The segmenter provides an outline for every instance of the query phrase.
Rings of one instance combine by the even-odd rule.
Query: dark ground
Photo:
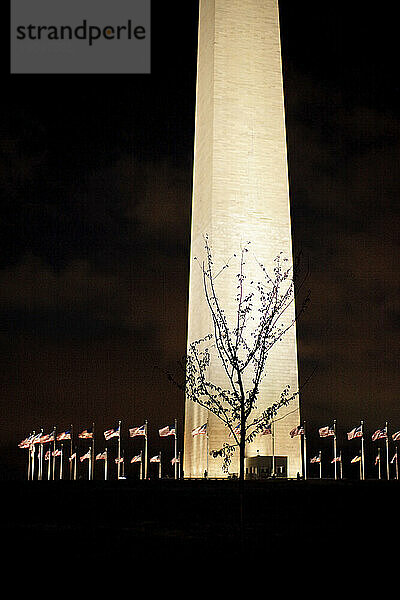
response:
[[[380,563],[386,567],[396,558],[400,530],[399,509],[400,481],[330,481],[326,480],[245,482],[245,546],[240,546],[238,482],[232,481],[134,481],[116,482],[87,481],[67,482],[1,482],[1,532],[3,545],[7,550],[6,566],[21,562],[35,574],[39,565],[49,574],[56,572],[68,565],[97,578],[102,564],[109,575],[116,568],[126,575],[142,564],[181,571],[192,562],[203,567],[210,563],[216,570],[222,564],[229,565],[235,577],[235,567],[243,559],[247,565],[257,565],[257,572],[263,577],[291,575],[295,578],[304,575],[304,571],[339,572],[362,564],[364,580],[367,566],[372,564],[375,574]],[[265,567],[265,573],[260,571],[260,565]]]

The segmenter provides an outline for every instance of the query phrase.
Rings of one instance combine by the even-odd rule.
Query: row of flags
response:
[[[60,467],[60,479],[62,471],[63,445],[57,449],[56,442],[63,442],[70,441],[71,446],[69,459],[70,463],[70,478],[76,478],[76,462],[79,458],[80,463],[89,460],[89,479],[93,478],[93,472],[94,460],[105,460],[105,479],[107,479],[108,449],[96,454],[94,450],[95,440],[94,423],[92,427],[84,429],[76,436],[80,439],[91,440],[91,445],[85,453],[78,457],[77,453],[73,451],[73,431],[72,427],[58,434],[56,432],[56,428],[48,434],[34,432],[18,444],[19,447],[29,449],[28,460],[28,478],[33,479],[35,450],[38,446],[39,469],[37,477],[41,480],[43,473],[43,460],[49,461],[48,468],[48,476],[50,480],[50,459],[53,458],[53,480],[55,476],[55,459],[61,456]],[[145,444],[144,451],[132,458],[130,463],[140,463],[140,478],[147,477],[147,463],[159,463],[159,474],[161,478],[161,452],[148,460],[147,454],[148,430],[147,420],[142,426],[128,428],[129,437],[134,438],[138,436],[144,438]],[[121,446],[122,429],[120,420],[117,426],[107,429],[103,433],[105,442],[117,437],[118,445],[118,456],[114,459],[118,469],[118,478],[123,478],[123,469],[125,461]],[[177,452],[177,429],[175,420],[174,426],[165,426],[158,430],[160,437],[173,437],[175,441],[175,448],[174,457],[171,462],[175,467],[175,478],[178,478],[178,468],[180,472],[180,456]],[[43,448],[53,442],[53,453],[49,449],[44,456]]]
[[[321,438],[332,437],[334,444],[334,455],[331,464],[334,464],[334,474],[336,480],[338,476],[337,467],[339,465],[340,473],[342,477],[342,454],[337,452],[336,436],[336,421],[331,425],[327,425],[319,428],[318,433]],[[365,479],[364,460],[364,424],[362,420],[360,425],[353,428],[347,434],[347,440],[361,439],[361,453],[353,458],[350,463],[360,463],[360,478]],[[386,422],[385,427],[379,429],[374,432],[371,437],[373,442],[384,439],[386,440],[386,456],[387,478],[389,480],[389,464],[395,463],[396,467],[396,477],[398,480],[398,467],[397,448],[393,457],[389,462],[389,441],[388,426]],[[302,452],[303,474],[305,479],[307,475],[306,428],[304,423],[290,430],[289,434],[291,438],[298,436],[302,436]],[[192,436],[207,434],[207,422],[192,429]],[[260,435],[271,435],[274,439],[274,434],[272,426],[273,423],[269,423],[260,433]],[[321,472],[321,452],[309,460],[310,464],[319,463]],[[230,436],[236,435],[240,435],[240,422],[235,427],[231,429]],[[400,441],[400,431],[396,431],[390,436],[394,442]],[[379,449],[377,458],[375,464],[379,466],[379,479],[380,477],[380,466],[381,462]],[[275,452],[273,443],[273,454]]]
[[[310,463],[322,463],[322,452],[319,450],[319,454],[310,459]],[[362,458],[361,454],[357,454],[354,458],[350,459],[349,463],[354,463],[361,462]],[[397,448],[389,464],[393,464],[397,463],[398,455]],[[339,456],[333,458],[330,462],[332,464],[336,462],[342,462],[342,457],[340,452]],[[379,451],[375,459],[374,465],[377,466],[381,459],[380,453]]]
[[[57,450],[53,452],[47,451],[45,456],[45,460],[48,460],[50,456],[56,457],[58,456],[62,456],[62,450]],[[108,460],[108,454],[107,449],[100,453],[95,456],[95,460]],[[157,455],[156,455],[149,459],[150,463],[161,463],[161,452]],[[85,454],[80,456],[79,459],[82,462],[87,459],[91,459],[91,453],[90,448]],[[130,461],[131,463],[142,462],[143,458],[142,453],[133,457]],[[124,456],[115,458],[115,464],[126,462]],[[78,457],[75,451],[69,458],[70,461],[76,460]],[[176,460],[174,457],[171,461],[171,464],[175,464],[175,462],[180,462],[179,456]]]
[[[69,440],[71,444],[71,450],[69,458],[70,464],[78,459],[83,462],[87,459],[90,463],[90,468],[93,477],[93,465],[95,460],[103,460],[107,463],[108,458],[107,449],[95,455],[94,450],[94,441],[95,435],[93,427],[84,429],[76,436],[80,439],[92,440],[92,447],[80,457],[72,449],[73,432],[72,427],[57,434],[55,429],[46,435],[42,431],[38,433],[33,433],[19,443],[18,447],[30,449],[28,460],[32,460],[32,451],[38,445],[42,447],[46,444],[54,442],[53,452],[47,451],[44,457],[43,452],[39,452],[39,459],[50,460],[51,456],[55,459],[62,456],[62,446],[56,450],[56,442],[64,442]],[[147,450],[148,426],[146,421],[143,425],[129,428],[129,438],[143,437],[145,441],[145,453],[141,452],[130,460],[131,463],[140,463],[142,479],[142,465],[144,469],[144,476],[147,477],[147,463],[157,463],[161,466],[161,452],[147,459]],[[350,462],[360,462],[360,471],[364,479],[364,424],[361,420],[360,425],[353,428],[347,434],[347,440],[361,439],[362,446],[360,455],[355,456]],[[114,438],[118,439],[118,457],[114,460],[118,466],[118,477],[120,477],[120,466],[124,464],[125,460],[120,448],[122,429],[120,420],[117,426],[104,430],[103,435],[106,442]],[[335,463],[335,479],[336,477],[336,463],[342,464],[341,454],[336,452],[336,420],[333,424],[318,428],[320,438],[332,437],[334,441],[334,456],[331,463]],[[175,441],[175,455],[171,462],[175,467],[175,475],[177,479],[177,469],[180,464],[180,457],[177,453],[177,430],[176,425],[163,427],[157,431],[160,437],[173,437]],[[389,454],[388,447],[389,437],[394,441],[400,441],[400,431],[395,432],[389,436],[387,423],[385,427],[375,430],[371,437],[372,441],[386,440],[387,456],[387,470],[389,464]],[[304,477],[306,474],[306,431],[305,424],[300,424],[289,432],[290,437],[303,436],[303,467]],[[207,422],[192,429],[192,436],[203,435],[207,434]],[[260,434],[265,435],[273,435],[272,423],[269,423]],[[230,435],[240,434],[240,424],[236,424]],[[310,463],[321,463],[321,454],[310,459]],[[396,463],[397,470],[397,449],[390,463]],[[380,455],[374,463],[380,465]]]
[[[322,427],[318,429],[319,436],[322,437],[336,436],[336,422],[332,425]],[[363,437],[364,436],[363,423],[362,423],[347,433],[347,439],[350,440]],[[386,426],[374,432],[371,437],[372,441],[376,441],[380,439],[388,439],[388,427]],[[290,438],[299,435],[305,435],[305,425],[300,425],[290,431]],[[392,441],[400,441],[400,430],[391,435]]]
[[[336,436],[336,422],[332,425],[322,427],[318,429],[319,436],[322,437]],[[350,440],[364,436],[363,435],[363,424],[361,424],[347,433],[347,439]],[[387,425],[385,427],[376,431],[372,435],[372,441],[388,438]],[[290,430],[289,434],[291,438],[301,435],[305,435],[305,425],[301,424]],[[194,428],[191,430],[192,436],[207,434],[207,422],[202,425]],[[272,424],[270,422],[260,434],[261,435],[265,435],[272,434]],[[400,430],[391,435],[393,441],[400,441]],[[240,434],[240,422],[231,430],[236,434]],[[230,436],[234,435],[230,432]]]
[[[38,433],[33,433],[18,444],[18,448],[28,448],[34,444],[40,444],[49,443],[55,441],[66,441],[72,439],[72,430],[70,429],[58,434],[54,430],[48,434]],[[138,436],[142,436],[147,437],[147,423],[141,426],[129,428],[129,436],[132,438]],[[336,424],[329,426],[324,426],[318,430],[320,437],[336,436]],[[119,438],[121,435],[121,425],[103,432],[105,441],[107,441],[115,437]],[[363,437],[363,424],[361,424],[347,433],[347,439],[351,440],[356,438]],[[159,437],[176,436],[176,426],[167,426],[159,429]],[[376,430],[371,437],[372,441],[388,438],[387,425],[384,428]],[[77,437],[81,439],[94,439],[94,428],[82,430]],[[207,422],[191,430],[192,436],[207,434]],[[291,438],[300,435],[305,435],[305,425],[300,425],[288,432]],[[272,424],[268,424],[260,435],[265,435],[272,434]],[[391,435],[393,441],[400,441],[400,430]],[[232,430],[236,433],[240,433],[240,423]]]
[[[38,433],[37,434],[33,433],[18,444],[18,448],[28,448],[35,444],[43,444],[58,441],[66,441],[72,439],[72,429],[69,429],[57,435],[55,430],[48,434]],[[147,424],[137,427],[129,428],[129,437],[143,436],[147,437]],[[104,431],[105,442],[115,437],[119,438],[121,435],[121,429],[120,425],[114,428]],[[159,437],[176,436],[176,426],[167,426],[159,429]],[[94,439],[94,428],[90,429],[85,429],[76,436],[80,439]]]
[[[76,474],[76,462],[78,458],[81,463],[87,460],[89,461],[89,479],[90,479],[92,459],[93,455],[91,446],[85,454],[78,457],[76,452],[72,453],[68,458],[70,465],[74,467],[74,473]],[[63,451],[62,448],[54,451],[47,450],[44,456],[44,460],[48,461],[48,473],[47,478],[51,480],[50,461],[51,457],[55,458],[60,456],[61,460],[59,466],[59,478],[62,479],[62,465]],[[107,447],[104,451],[95,455],[94,460],[105,460],[105,479],[107,479],[108,450]],[[159,463],[159,476],[161,479],[161,462],[162,464],[161,451],[159,454],[155,455],[149,459],[149,463]],[[144,458],[142,451],[141,453],[132,458],[130,462],[133,463],[140,463],[141,474],[142,476],[142,471]],[[124,466],[125,462],[124,455],[118,457],[114,459],[115,464]],[[180,453],[177,458],[174,457],[171,461],[172,466],[176,464],[180,465]],[[40,461],[41,457],[41,453],[39,453],[38,458]]]
[[[351,429],[347,434],[347,441],[358,439],[361,441],[361,451],[349,461],[352,463],[359,463],[360,467],[360,479],[365,479],[365,466],[364,443],[365,434],[364,431],[364,423],[362,420],[359,425]],[[397,447],[391,460],[389,462],[389,440],[388,423],[386,422],[385,426],[374,431],[371,437],[372,442],[376,442],[379,440],[385,440],[386,444],[386,477],[390,480],[390,475],[389,464],[396,464],[396,479],[399,479]],[[338,462],[342,471],[342,456],[337,454],[336,437],[336,421],[331,425],[322,427],[317,430],[321,438],[329,437],[333,437],[334,457],[331,463],[335,463],[335,480],[337,477],[336,465]],[[306,445],[305,438],[305,426],[301,425],[290,432],[291,437],[298,435],[303,435],[303,469],[306,473],[306,458],[305,449]],[[320,463],[320,478],[322,469],[321,450],[318,455],[313,457],[309,463]],[[378,478],[381,479],[381,464],[380,447],[374,464],[379,466]],[[400,441],[400,430],[391,434],[391,439],[395,442]]]

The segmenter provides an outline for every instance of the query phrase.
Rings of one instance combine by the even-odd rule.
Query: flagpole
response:
[[[271,429],[272,435],[272,477],[275,477],[275,425],[273,420]]]
[[[40,479],[43,480],[43,460],[44,448],[43,444],[41,444],[40,461]]]
[[[56,426],[54,426],[53,431],[53,451],[55,454],[56,448]],[[55,478],[55,456],[53,455],[52,474],[52,479],[54,482]],[[50,454],[51,456],[51,453]]]
[[[143,478],[143,454],[141,450],[140,452],[140,480],[144,479]]]
[[[381,467],[380,452],[380,448],[378,448],[378,458],[377,456],[378,464],[378,478],[380,481],[381,477]]]
[[[28,482],[30,478],[30,443],[27,448],[28,453],[27,454],[28,459],[27,468],[27,473],[26,471],[27,477]]]
[[[148,452],[148,423],[146,419],[145,424],[145,446],[144,465],[144,479],[147,479],[147,472]]]
[[[334,441],[333,439],[334,445],[334,479],[337,480],[337,451],[336,432],[336,420],[334,420]]]
[[[208,479],[209,471],[209,423],[209,412],[207,412],[206,431],[206,476]]]
[[[395,450],[396,454],[396,477],[397,481],[399,479],[398,464],[398,448],[396,445],[396,452]]]
[[[38,459],[38,480],[42,480],[43,460],[43,445],[41,442],[39,446]],[[41,430],[41,435],[43,435],[43,427]]]
[[[41,481],[42,481],[43,475],[43,444],[40,444],[39,448],[38,457],[38,480]]]
[[[89,457],[88,474],[88,479],[91,480],[92,466],[92,450],[90,446],[89,447]]]
[[[388,423],[386,420],[386,426],[385,424],[386,430],[386,464],[387,476],[387,480],[391,479],[390,478],[389,465],[389,446],[388,439],[389,441],[388,430]]]
[[[107,480],[108,472],[108,450],[106,446],[105,451],[105,470],[104,475],[105,481]]]
[[[37,463],[37,480],[39,481],[41,479],[40,472],[40,451],[41,445],[40,443],[38,448]]]
[[[28,480],[32,480],[33,478],[32,472],[33,462],[33,458],[34,454],[35,444],[31,443],[29,446],[29,450],[28,469]],[[33,440],[35,435],[35,431],[33,431],[31,439],[32,442]]]
[[[319,460],[320,470],[319,468],[320,472],[320,479],[322,479],[322,452],[320,449],[319,454]]]
[[[365,478],[364,456],[364,430],[363,423],[364,423],[361,419],[360,424],[361,422],[361,428],[362,432],[361,441],[361,479],[364,480]]]
[[[28,465],[27,474],[27,478],[28,482],[30,480],[31,466],[31,448],[32,444],[31,443],[28,447]]]
[[[175,481],[177,478],[177,472],[178,468],[177,461],[177,421],[175,418],[175,429],[174,452],[175,461],[174,468],[174,475]]]
[[[125,467],[124,454],[124,450],[122,450],[121,462],[122,466],[122,478],[126,477],[125,476]]]
[[[35,479],[34,478],[35,466],[35,461],[36,445],[34,444],[32,444],[32,448],[31,465],[31,480]]]
[[[93,458],[92,457],[91,466],[91,478],[93,481],[94,477],[94,472],[95,452],[95,425],[93,421],[92,426],[92,449],[91,454]]]
[[[44,446],[45,445],[41,444],[39,450],[39,454],[38,459],[39,461],[38,478],[40,473],[40,480],[43,480],[43,463],[44,457],[43,459],[44,453]],[[50,474],[48,478],[49,480],[50,478]]]
[[[38,481],[41,480],[40,469],[40,457],[41,445],[40,443],[38,448],[37,465],[37,479]]]
[[[342,454],[340,450],[340,470],[339,468],[340,476],[341,481],[343,478],[343,471]]]
[[[160,481],[162,477],[162,473],[161,456],[161,451],[159,451],[159,477]]]
[[[34,479],[35,463],[35,457],[36,445],[34,444],[31,445],[32,451],[31,458],[30,475],[30,479],[32,480]]]
[[[70,458],[72,457],[73,453],[73,426],[71,423],[70,429],[70,433],[71,437],[70,442]],[[73,469],[72,460],[70,460],[70,480],[72,480],[73,476]]]
[[[31,444],[30,449],[30,480],[33,480],[34,478],[34,468],[35,448],[35,444]]]
[[[28,457],[27,474],[27,479],[29,482],[30,478],[30,444],[28,447]]]
[[[74,465],[74,481],[76,481],[77,477],[77,457],[76,448],[75,446],[75,450]]]
[[[59,476],[60,480],[62,480],[63,472],[63,444],[61,444],[61,448],[60,463],[60,467]]]
[[[43,474],[43,444],[40,444],[38,450],[38,471],[37,478],[38,480],[42,480]],[[42,432],[43,434],[43,429]]]
[[[304,480],[308,479],[307,478],[307,462],[306,443],[306,421],[304,421],[303,424],[304,431],[303,438],[303,464],[304,476]]]
[[[120,477],[120,457],[121,453],[120,438],[120,424],[121,422],[119,420],[118,425],[118,442],[117,461],[117,478],[119,481]]]

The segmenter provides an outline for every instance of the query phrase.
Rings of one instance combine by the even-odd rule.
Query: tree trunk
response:
[[[245,427],[246,423],[245,421],[244,400],[244,394],[242,388],[241,408],[241,412],[240,443],[239,450],[240,454],[239,459],[239,490],[240,512],[240,530],[241,544],[242,550],[244,547],[244,490],[245,468],[245,445],[246,431]]]
[[[245,440],[242,441],[242,436],[241,434],[240,447],[239,468],[239,479],[244,482],[245,474]]]

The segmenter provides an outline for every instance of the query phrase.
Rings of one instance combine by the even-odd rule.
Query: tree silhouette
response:
[[[287,318],[288,310],[294,303],[294,291],[296,268],[291,267],[282,253],[275,258],[272,275],[268,273],[267,268],[254,257],[258,264],[260,276],[258,280],[246,281],[246,262],[251,244],[247,243],[234,258],[239,259],[239,271],[236,275],[237,280],[234,317],[229,321],[217,291],[216,279],[230,266],[227,262],[220,270],[215,271],[211,247],[206,235],[205,240],[205,259],[200,263],[205,297],[211,317],[213,330],[200,339],[190,342],[183,366],[185,371],[184,383],[180,385],[187,399],[197,403],[218,417],[229,430],[231,442],[225,442],[222,448],[210,452],[211,456],[223,456],[223,468],[227,471],[234,453],[239,447],[239,480],[244,481],[245,447],[270,424],[279,409],[289,404],[299,394],[298,390],[291,391],[289,385],[284,388],[276,401],[260,413],[256,411],[261,381],[266,375],[266,365],[270,349],[281,340],[285,334],[294,324],[299,314],[303,312],[308,301],[307,296],[298,312],[291,311],[296,316]],[[209,366],[216,359],[222,364],[226,385],[222,386],[209,378]]]

